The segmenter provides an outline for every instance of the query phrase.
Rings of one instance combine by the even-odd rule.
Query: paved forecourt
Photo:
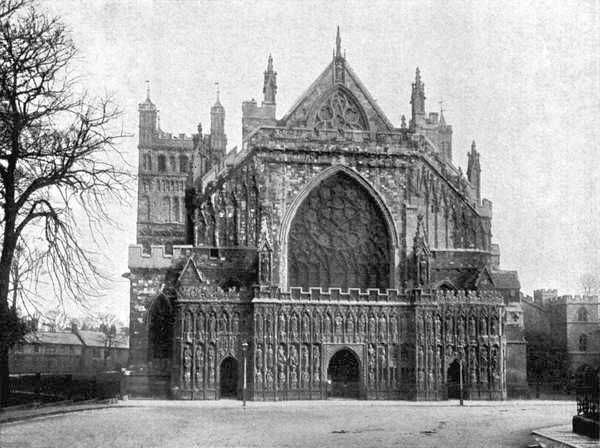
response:
[[[456,402],[385,402],[377,401],[249,402],[245,410],[239,401],[188,402],[129,400],[111,408],[58,415],[5,424],[0,430],[0,439],[2,448],[51,447],[178,447],[258,447],[273,446],[304,447],[308,446],[335,447],[359,446],[368,447],[483,447],[524,447],[533,442],[531,431],[543,427],[568,423],[575,410],[575,402],[525,401],[487,402],[466,402],[463,408]]]

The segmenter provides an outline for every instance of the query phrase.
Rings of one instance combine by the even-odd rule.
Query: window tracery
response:
[[[369,193],[353,179],[343,173],[338,173],[325,180],[308,195],[298,209],[290,230],[289,243],[289,286],[317,287],[362,288],[377,288],[384,289],[389,287],[390,251],[389,233],[382,212]]]
[[[367,130],[368,128],[361,109],[357,102],[341,89],[338,89],[323,103],[316,113],[314,125],[316,129],[355,130]]]

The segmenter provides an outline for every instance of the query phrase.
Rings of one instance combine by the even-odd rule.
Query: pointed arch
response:
[[[279,267],[280,288],[285,291],[289,288],[288,279],[288,261],[289,237],[290,229],[299,209],[311,192],[317,188],[324,181],[334,176],[342,173],[346,175],[356,182],[367,194],[369,198],[373,200],[378,210],[381,214],[389,237],[389,275],[389,283],[388,288],[395,288],[394,268],[399,241],[398,234],[394,220],[388,207],[387,207],[380,194],[367,180],[354,170],[348,167],[341,165],[337,165],[325,169],[309,181],[297,195],[285,212],[280,229],[279,238],[279,245],[281,252]]]

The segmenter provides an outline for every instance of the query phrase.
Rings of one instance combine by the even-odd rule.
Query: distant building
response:
[[[598,296],[558,296],[557,290],[535,290],[533,300],[523,300],[522,304],[525,320],[525,331],[551,335],[559,346],[566,349],[569,357],[570,372],[575,373],[585,370],[589,367],[596,368],[600,367],[600,319],[599,315],[600,301]]]
[[[25,335],[24,342],[14,347],[11,351],[9,357],[9,370],[11,374],[39,373],[52,374],[91,374],[96,372],[119,369],[126,366],[129,354],[129,346],[127,338],[119,337],[109,341],[104,333],[96,331],[79,330],[75,325],[71,331],[51,332],[35,331]]]

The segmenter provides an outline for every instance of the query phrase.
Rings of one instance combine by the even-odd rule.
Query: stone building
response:
[[[23,341],[9,351],[9,365],[11,374],[27,374],[31,373],[92,375],[98,372],[114,370],[118,370],[127,366],[129,351],[127,338],[120,335],[109,340],[103,332],[90,330],[81,330],[74,326],[68,331],[33,331],[25,335]]]
[[[491,240],[492,203],[481,196],[481,167],[475,142],[470,149],[466,177],[453,163],[452,129],[441,112],[425,113],[425,86],[417,69],[411,93],[411,117],[394,127],[342,55],[339,30],[332,61],[281,119],[276,114],[277,73],[270,55],[265,73],[261,106],[255,100],[242,102],[242,147],[225,153],[224,111],[218,100],[211,112],[211,134],[202,134],[201,126],[191,139],[166,139],[155,123],[156,109],[148,98],[140,107],[140,164],[151,156],[150,171],[140,168],[140,207],[138,211],[138,244],[129,248],[131,293],[130,392],[186,399],[214,399],[225,396],[239,396],[244,383],[250,400],[321,399],[331,395],[365,398],[435,400],[457,397],[461,364],[467,398],[503,399],[507,394],[507,370],[524,370],[519,338],[507,340],[507,329],[521,325],[522,315],[507,321],[508,292],[519,288],[517,275],[507,274],[517,282],[497,288],[498,278],[507,276],[497,265],[499,253]],[[177,195],[181,214],[183,192],[154,191],[165,178],[186,181],[185,202],[186,222],[166,223],[167,199]],[[157,171],[153,161],[162,155],[166,158],[187,156],[189,170]],[[518,360],[507,367],[507,359]]]
[[[550,335],[557,346],[566,349],[568,356],[569,370],[574,375],[600,367],[600,301],[598,296],[575,296],[567,295],[559,296],[557,290],[535,290],[533,300],[523,300],[522,304],[525,320],[525,330]]]

